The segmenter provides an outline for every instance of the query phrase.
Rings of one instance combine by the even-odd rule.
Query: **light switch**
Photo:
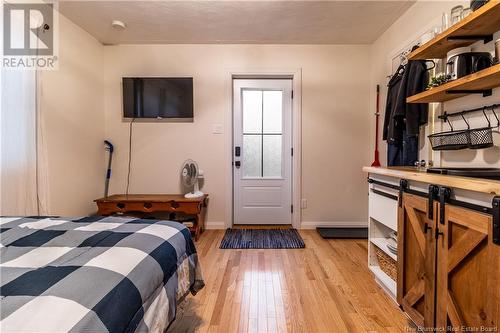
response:
[[[214,124],[213,126],[212,133],[215,134],[222,134],[223,132],[223,125],[221,124]]]
[[[305,199],[301,199],[301,209],[306,209],[307,207],[307,199],[303,198]]]

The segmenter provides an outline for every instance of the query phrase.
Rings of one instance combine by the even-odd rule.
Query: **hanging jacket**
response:
[[[426,62],[421,60],[409,61],[404,71],[396,105],[394,110],[393,117],[401,117],[405,119],[405,124],[406,135],[410,137],[418,135],[420,126],[426,124],[428,120],[428,103],[406,103],[407,97],[417,94],[426,90],[429,78]]]
[[[397,104],[397,100],[402,80],[402,75],[399,73],[405,68],[401,65],[396,72],[392,77],[388,84],[387,100],[386,101],[385,113],[383,129],[383,140],[391,141],[395,141],[397,139],[395,137],[397,133],[402,133],[402,127],[404,124],[402,119],[394,119],[393,112]],[[401,128],[401,131],[395,129],[399,128],[397,127]],[[402,138],[399,136],[398,140]]]
[[[416,104],[406,103],[406,98],[421,92],[425,91],[428,81],[428,73],[425,61],[409,61],[407,65],[398,69],[389,83],[384,126],[383,139],[389,142],[401,142],[403,139],[403,131],[407,137],[418,136],[420,126],[427,123],[428,113],[428,104]],[[401,73],[401,68],[405,69]]]

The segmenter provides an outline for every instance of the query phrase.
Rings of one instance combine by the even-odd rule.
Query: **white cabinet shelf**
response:
[[[397,255],[390,252],[387,246],[389,243],[389,235],[397,231],[398,219],[398,205],[399,191],[390,186],[384,186],[379,182],[397,186],[399,181],[394,179],[376,175],[369,175],[374,180],[379,180],[378,184],[372,182],[369,186],[369,219],[368,223],[369,227],[368,262],[369,268],[374,275],[376,281],[386,292],[390,297],[396,301],[397,283],[380,268],[375,251],[378,248],[388,255],[391,259],[397,262]]]
[[[394,254],[388,249],[387,244],[388,246],[389,242],[386,238],[380,237],[376,237],[374,238],[370,238],[370,242],[372,243],[387,254],[388,255],[394,260],[397,261],[397,255]]]
[[[373,265],[369,265],[369,269],[371,270],[375,277],[377,282],[382,286],[393,300],[396,300],[397,286],[395,281],[393,280],[384,272],[382,270],[379,266]]]

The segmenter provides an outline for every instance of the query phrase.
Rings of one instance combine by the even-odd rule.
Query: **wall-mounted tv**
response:
[[[154,118],[158,119],[169,118],[193,118],[193,78],[176,77],[172,78],[146,77],[122,77],[123,89],[123,114],[124,118]]]

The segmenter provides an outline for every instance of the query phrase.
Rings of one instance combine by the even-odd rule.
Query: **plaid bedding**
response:
[[[0,317],[0,332],[164,332],[175,317],[177,304],[190,292],[194,294],[204,286],[196,252],[190,233],[183,225],[175,222],[115,217],[87,217],[76,219],[33,217],[12,218],[0,218],[0,280],[1,284]]]

